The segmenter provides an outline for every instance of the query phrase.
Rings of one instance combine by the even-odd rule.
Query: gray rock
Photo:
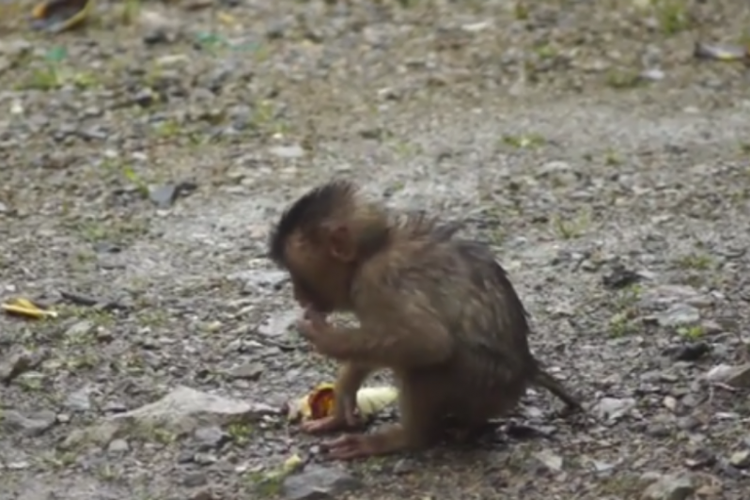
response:
[[[201,427],[194,432],[194,437],[199,442],[201,449],[209,449],[216,448],[222,445],[229,437],[219,426],[208,426],[206,427]]]
[[[129,451],[130,449],[129,445],[127,441],[122,439],[114,439],[109,445],[107,449],[108,453],[113,454],[121,454]]]
[[[604,397],[596,404],[594,409],[596,414],[601,418],[611,421],[617,420],[632,410],[636,405],[636,400],[633,398],[627,398],[621,399]]]
[[[261,363],[246,363],[231,369],[226,372],[226,377],[233,379],[242,379],[255,381],[259,379],[265,368]]]
[[[208,480],[205,473],[201,471],[192,471],[184,474],[182,481],[183,485],[192,488],[204,486],[208,483]]]
[[[247,293],[267,292],[280,285],[286,280],[288,275],[284,271],[266,270],[254,270],[250,271],[244,271],[232,274],[228,276],[229,280],[244,282],[244,291]]]
[[[43,411],[39,412],[32,417],[27,417],[14,410],[8,410],[3,412],[3,417],[0,421],[3,427],[11,431],[21,431],[29,436],[37,436],[49,429],[56,423],[56,413],[49,411]]]
[[[663,438],[671,436],[671,432],[667,425],[663,423],[656,422],[648,425],[646,429],[646,433],[650,436],[657,438]]]
[[[700,313],[697,308],[687,304],[679,303],[672,305],[664,312],[656,316],[659,324],[664,327],[676,327],[694,324],[700,321]]]
[[[294,325],[298,317],[298,311],[285,311],[270,315],[264,322],[259,325],[257,331],[261,334],[267,336],[278,336],[283,334]]]
[[[606,473],[610,472],[614,470],[616,466],[616,464],[603,461],[596,460],[592,460],[591,463],[594,469],[598,473]]]
[[[320,500],[337,498],[344,493],[358,489],[362,487],[363,483],[341,469],[317,466],[308,466],[302,472],[286,477],[282,484],[282,493],[284,497],[293,500]]]
[[[276,156],[281,158],[290,159],[301,158],[305,153],[304,149],[298,145],[293,145],[291,146],[278,146],[270,148],[270,153]]]
[[[195,453],[193,456],[193,462],[200,465],[210,465],[215,463],[218,461],[218,457],[216,455],[208,453]]]
[[[407,474],[415,471],[417,467],[413,460],[405,459],[401,459],[396,462],[393,468],[393,472],[396,474]]]
[[[111,401],[106,403],[102,409],[105,413],[121,413],[127,411],[127,406],[120,402],[115,401]]]
[[[678,428],[688,431],[692,431],[698,429],[702,425],[700,421],[693,416],[689,415],[687,416],[679,417],[676,422]]]
[[[92,405],[90,398],[91,388],[85,387],[75,392],[70,394],[66,399],[64,406],[68,409],[75,412],[85,412],[90,410]]]
[[[693,287],[682,285],[662,285],[646,290],[641,297],[640,301],[642,305],[648,308],[661,305],[670,305],[679,302],[685,303],[689,300],[699,295],[699,292]]]
[[[695,490],[691,476],[685,475],[663,475],[647,487],[642,497],[643,500],[685,500],[689,497],[694,494]]]
[[[729,459],[729,463],[734,467],[741,469],[750,468],[750,450],[744,450],[733,453]]]
[[[176,184],[169,184],[153,186],[149,187],[149,198],[157,207],[162,209],[170,207],[175,202],[178,197],[183,196],[193,191],[198,187],[194,184],[189,182],[181,182]]]
[[[201,426],[220,426],[239,421],[253,422],[269,415],[279,414],[279,409],[266,405],[234,400],[217,395],[205,393],[183,386],[179,386],[162,399],[131,411],[109,415],[100,423],[84,429],[79,429],[71,433],[61,446],[68,449],[85,441],[101,444],[109,443],[112,439],[133,432],[158,428],[171,433],[191,433]]]
[[[27,461],[23,460],[19,461],[15,461],[6,463],[5,467],[9,470],[13,471],[22,470],[29,468],[31,464]]]
[[[0,381],[7,383],[11,381],[26,371],[31,370],[34,363],[31,352],[23,349],[11,355],[7,360],[0,363]]]
[[[84,336],[88,334],[92,331],[95,326],[93,322],[87,320],[83,320],[75,323],[66,330],[64,336],[68,338],[76,338]]]
[[[555,454],[549,450],[544,450],[539,452],[534,455],[546,468],[553,472],[558,472],[562,470],[563,464],[563,459],[560,455]]]

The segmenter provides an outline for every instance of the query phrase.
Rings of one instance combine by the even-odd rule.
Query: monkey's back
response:
[[[468,240],[454,239],[421,238],[396,243],[386,251],[379,262],[373,262],[384,281],[381,290],[395,289],[410,294],[418,294],[428,304],[427,308],[452,334],[454,347],[452,355],[445,363],[423,369],[424,374],[437,379],[444,393],[446,409],[463,414],[469,419],[493,416],[515,405],[522,395],[533,370],[533,362],[527,340],[529,329],[526,312],[510,281],[489,247],[481,243]]]

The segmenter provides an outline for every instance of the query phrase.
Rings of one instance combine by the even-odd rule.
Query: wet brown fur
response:
[[[360,328],[342,328],[324,325],[308,331],[319,352],[343,362],[336,388],[338,402],[334,417],[325,422],[308,426],[311,431],[343,429],[355,425],[352,415],[356,391],[373,369],[391,368],[399,386],[400,425],[373,435],[344,437],[333,445],[341,459],[428,446],[437,438],[447,415],[467,428],[475,427],[514,408],[530,383],[542,384],[571,406],[579,405],[556,380],[539,368],[528,347],[528,316],[504,271],[487,245],[455,237],[459,224],[445,224],[423,213],[393,214],[381,205],[364,199],[352,183],[339,181],[314,189],[283,214],[269,241],[270,257],[290,272],[297,300],[310,311],[354,311],[360,322]],[[314,266],[325,266],[325,272],[310,270]]]

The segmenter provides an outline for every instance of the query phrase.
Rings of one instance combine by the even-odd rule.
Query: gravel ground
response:
[[[495,498],[558,499],[739,499],[750,483],[750,371],[748,283],[750,208],[750,95],[744,63],[695,60],[694,42],[746,43],[750,9],[746,2],[625,1],[317,1],[148,3],[128,1],[99,5],[100,15],[83,31],[42,36],[0,20],[0,299],[29,298],[54,309],[59,316],[39,321],[0,316],[0,499],[240,499],[261,497],[383,499]],[[289,328],[296,314],[284,277],[263,257],[268,224],[298,193],[333,176],[350,176],[397,206],[435,209],[449,218],[464,219],[468,233],[492,242],[534,319],[533,348],[549,369],[582,395],[589,411],[584,417],[558,417],[559,401],[531,389],[520,408],[474,445],[447,444],[428,452],[337,465],[320,461],[315,439],[301,435],[273,410],[332,376],[332,366],[319,358]],[[294,453],[309,464],[288,476],[281,465]]]

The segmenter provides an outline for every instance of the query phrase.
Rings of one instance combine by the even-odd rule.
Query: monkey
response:
[[[458,221],[438,225],[436,220],[421,210],[407,215],[399,221],[405,234],[413,236],[429,233],[431,237],[439,239],[451,239],[464,225]],[[532,357],[532,382],[548,390],[564,402],[568,411],[578,411],[582,409],[580,402],[559,382],[547,372],[539,366],[538,361]],[[479,244],[475,250],[484,254],[474,262],[486,264],[498,265],[488,246]],[[524,318],[528,318],[528,314],[519,299],[517,304],[523,311]],[[508,280],[509,292],[515,295],[515,291]],[[522,329],[528,331],[528,325],[523,325]],[[349,394],[349,399],[357,396]]]
[[[286,209],[270,232],[268,256],[290,274],[295,299],[305,311],[297,326],[300,333],[322,354],[342,363],[335,387],[335,409],[331,416],[306,424],[307,432],[329,432],[350,430],[358,425],[354,412],[357,390],[372,371],[386,368],[391,369],[397,384],[400,422],[371,434],[345,434],[322,445],[332,459],[348,459],[420,449],[434,445],[448,416],[467,429],[480,428],[488,419],[503,415],[517,404],[531,382],[543,385],[574,407],[580,404],[550,375],[543,371],[531,354],[527,340],[529,329],[526,311],[505,272],[487,245],[454,237],[458,226],[443,224],[423,213],[397,218],[380,203],[366,199],[354,182],[338,180],[313,188]],[[326,318],[334,311],[353,312],[361,326],[347,329],[330,324]]]

